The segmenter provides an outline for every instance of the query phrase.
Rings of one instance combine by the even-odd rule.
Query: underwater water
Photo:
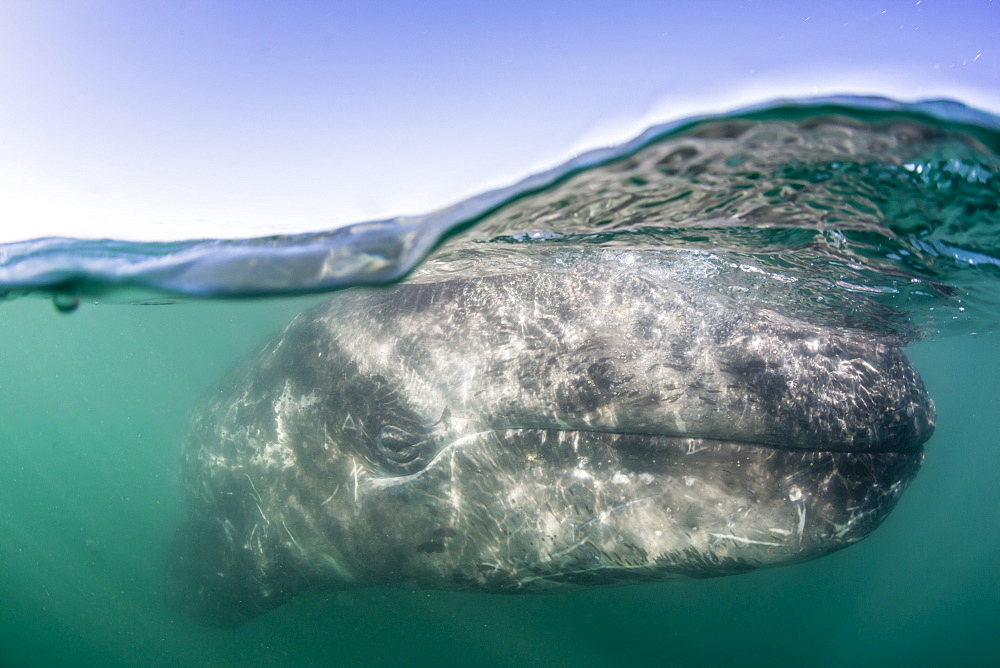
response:
[[[433,665],[605,665],[682,663],[694,665],[990,664],[1000,657],[994,634],[1000,620],[998,489],[1000,260],[1000,123],[953,103],[902,105],[883,100],[843,99],[775,105],[655,128],[628,145],[583,157],[562,168],[427,217],[367,224],[328,235],[164,245],[48,240],[0,247],[0,277],[7,295],[0,332],[0,665],[326,665],[402,661]],[[185,514],[177,461],[190,414],[225,372],[332,287],[394,279],[432,254],[414,273],[477,274],[503,262],[536,271],[540,254],[556,265],[581,254],[631,252],[638,248],[671,271],[680,283],[823,326],[861,330],[904,343],[937,406],[937,425],[920,472],[883,525],[862,542],[816,561],[722,578],[686,580],[540,596],[506,596],[372,587],[331,594],[307,593],[236,629],[203,628],[166,605],[165,575],[169,545]],[[193,299],[208,294],[254,299]]]

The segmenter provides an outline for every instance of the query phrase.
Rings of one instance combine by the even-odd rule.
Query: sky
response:
[[[906,101],[947,96],[989,111],[1000,112],[1000,0],[658,2],[512,1],[506,2],[263,2],[4,0],[0,4],[0,242],[48,236],[150,240],[253,236],[334,228],[352,222],[426,213],[557,164],[585,150],[625,141],[650,125],[697,113],[718,112],[778,97],[832,94],[882,94]]]

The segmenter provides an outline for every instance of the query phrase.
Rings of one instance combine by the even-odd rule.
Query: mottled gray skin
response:
[[[183,449],[182,478],[189,496],[190,519],[175,541],[171,578],[174,601],[212,623],[237,624],[287,600],[298,591],[372,584],[492,592],[536,592],[594,585],[722,575],[815,558],[865,538],[884,519],[920,466],[923,443],[933,431],[934,408],[919,378],[898,346],[857,330],[836,331],[793,320],[706,292],[694,292],[655,275],[585,261],[547,273],[513,269],[486,276],[426,277],[388,288],[348,290],[298,317],[240,369],[199,409]]]

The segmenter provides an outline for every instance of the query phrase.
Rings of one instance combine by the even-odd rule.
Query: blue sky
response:
[[[426,212],[553,165],[580,151],[626,139],[651,124],[691,113],[722,110],[783,95],[880,93],[906,100],[944,96],[1000,112],[1000,4],[989,0],[872,2],[378,2],[166,2],[5,0],[0,10],[0,241],[51,235],[153,239],[229,236],[326,229],[361,220]]]

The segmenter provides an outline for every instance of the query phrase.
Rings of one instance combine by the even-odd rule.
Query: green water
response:
[[[316,298],[269,301],[190,303],[169,306],[85,305],[69,316],[58,314],[46,300],[24,299],[0,305],[0,579],[0,664],[15,666],[56,665],[348,665],[402,662],[412,665],[820,665],[985,665],[1000,662],[995,632],[1000,624],[1000,526],[995,513],[1000,504],[1000,412],[1000,341],[995,334],[965,335],[921,342],[909,350],[939,408],[939,421],[922,471],[884,525],[869,538],[846,550],[811,563],[715,580],[684,581],[545,596],[500,596],[378,589],[357,590],[334,596],[306,595],[235,630],[205,629],[173,616],[162,600],[165,551],[182,514],[176,470],[179,441],[192,406],[229,365]]]

